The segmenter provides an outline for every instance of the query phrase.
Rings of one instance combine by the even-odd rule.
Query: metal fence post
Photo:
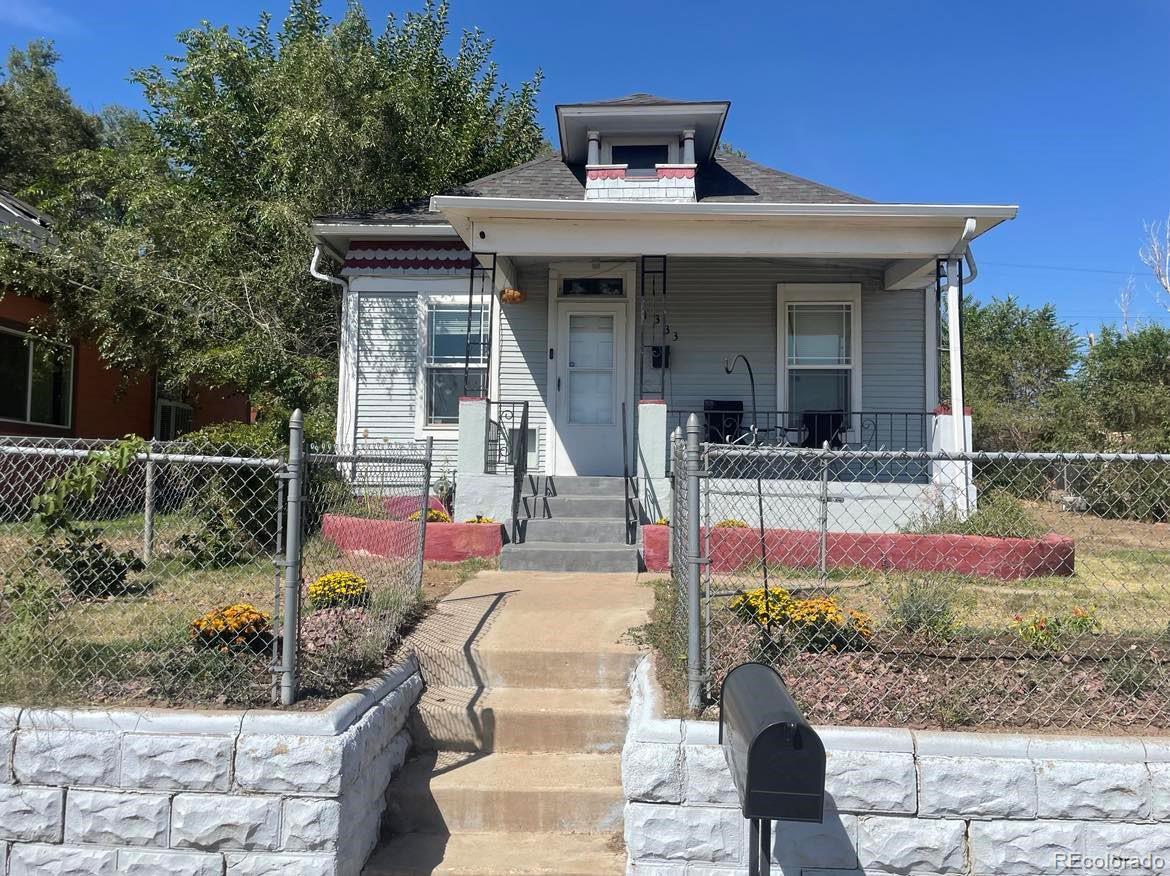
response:
[[[285,543],[283,639],[281,677],[281,704],[291,706],[297,699],[297,660],[301,579],[301,509],[303,493],[303,415],[299,407],[290,417],[287,471],[287,509],[285,517],[286,533]]]
[[[426,443],[421,492],[417,557],[415,582],[417,588],[421,589],[425,557],[426,524],[429,509],[430,483],[432,466],[433,436],[428,436]]]
[[[700,463],[700,427],[697,415],[692,413],[687,420],[686,429],[687,522],[687,547],[688,637],[687,641],[688,707],[695,712],[701,707],[702,683],[700,623],[701,531]]]
[[[145,465],[144,506],[143,551],[143,561],[149,563],[152,558],[155,523],[154,495],[155,485],[155,464],[148,450],[148,455]]]

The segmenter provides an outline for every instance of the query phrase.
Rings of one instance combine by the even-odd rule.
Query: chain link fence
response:
[[[418,609],[423,535],[417,512],[424,507],[429,470],[428,450],[385,448],[348,454],[310,453],[294,466],[288,448],[278,454],[182,441],[160,443],[0,437],[0,702],[47,704],[264,705],[277,701],[283,676],[292,697],[331,696],[377,671]]]
[[[690,672],[691,707],[709,705],[727,671],[746,659],[775,664],[811,720],[828,723],[940,727],[1170,728],[1170,483],[1170,455],[957,454],[805,449],[701,444],[697,428],[689,455],[684,441],[674,442],[673,579],[678,609],[677,645]],[[699,600],[689,612],[688,592]]]

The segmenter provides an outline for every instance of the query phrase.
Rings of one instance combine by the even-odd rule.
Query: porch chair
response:
[[[743,423],[743,401],[704,399],[704,439],[705,443],[723,444],[732,443],[737,440],[744,434]]]

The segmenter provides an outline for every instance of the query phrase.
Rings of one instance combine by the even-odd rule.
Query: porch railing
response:
[[[928,412],[853,411],[785,411],[761,410],[753,413],[750,409],[729,406],[705,409],[699,417],[703,443],[771,446],[821,448],[827,441],[832,449],[900,450],[917,451],[929,450],[935,414]],[[671,409],[667,415],[668,434],[683,429],[691,410]]]
[[[488,400],[487,405],[487,432],[485,444],[485,457],[484,472],[494,474],[506,474],[514,471],[521,443],[523,443],[523,453],[527,455],[527,420],[523,415],[527,409],[527,402],[517,401],[512,402],[494,401]]]
[[[514,443],[514,451],[512,467],[513,481],[513,490],[511,510],[511,543],[517,543],[523,540],[520,529],[519,519],[522,493],[527,473],[529,405],[526,401],[520,403],[520,416],[516,441]]]

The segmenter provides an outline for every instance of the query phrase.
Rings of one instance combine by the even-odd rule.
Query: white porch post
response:
[[[966,441],[964,393],[962,367],[961,306],[959,280],[961,265],[960,259],[948,258],[946,262],[949,360],[950,376],[950,395],[952,418],[954,447],[959,452],[967,452],[969,448]]]

